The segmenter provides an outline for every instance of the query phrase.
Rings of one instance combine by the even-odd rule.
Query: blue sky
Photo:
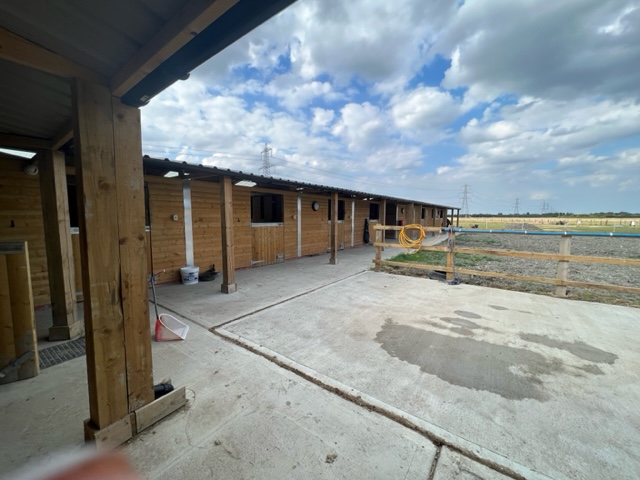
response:
[[[193,72],[189,80],[176,83],[143,108],[143,149],[145,154],[258,173],[265,142],[273,151],[274,176],[462,207],[462,192],[467,185],[469,212],[513,213],[517,201],[520,212],[540,213],[544,204],[558,212],[640,211],[640,4],[636,1],[566,0],[562,2],[494,0],[439,1],[416,0],[378,1],[300,0]]]

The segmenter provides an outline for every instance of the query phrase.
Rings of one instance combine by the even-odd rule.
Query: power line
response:
[[[514,215],[519,215],[519,198],[516,198],[514,208]]]

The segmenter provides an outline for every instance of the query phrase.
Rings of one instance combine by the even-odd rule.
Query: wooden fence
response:
[[[455,248],[455,233],[450,229],[444,233],[448,236],[445,246],[422,246],[421,250],[446,252],[446,266],[411,263],[382,260],[382,249],[386,247],[395,248],[404,248],[400,244],[383,241],[383,230],[403,230],[403,226],[393,226],[375,225],[375,245],[376,250],[374,262],[376,272],[384,265],[407,268],[413,268],[446,272],[446,280],[453,280],[455,273],[463,274],[556,285],[556,296],[566,296],[566,287],[593,288],[635,294],[640,294],[640,288],[576,281],[568,279],[569,262],[590,263],[640,267],[640,259],[570,255],[571,235],[560,235],[560,248],[558,254],[503,250],[482,249],[474,248]],[[553,278],[517,275],[504,273],[455,268],[454,257],[456,253],[488,255],[558,261],[557,277]],[[441,228],[433,228],[423,227],[424,232],[441,232]]]

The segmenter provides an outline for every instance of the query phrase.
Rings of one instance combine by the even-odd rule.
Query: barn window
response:
[[[339,200],[338,203],[338,221],[344,221],[345,215],[345,204],[344,200]],[[328,201],[328,220],[331,221],[332,211],[332,203],[330,199]]]
[[[426,217],[426,208],[424,207],[422,207],[421,212],[421,218],[423,221]]]
[[[377,203],[370,203],[369,206],[369,220],[379,220],[379,204]]]
[[[284,208],[283,195],[279,194],[257,193],[251,193],[251,219],[252,223],[282,223],[284,216]]]

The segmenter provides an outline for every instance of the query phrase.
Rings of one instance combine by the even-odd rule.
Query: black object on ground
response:
[[[211,281],[215,279],[215,278],[220,272],[215,271],[215,265],[212,265],[211,268],[199,275],[199,280],[202,281]]]
[[[173,385],[168,383],[163,383],[155,385],[154,384],[153,390],[154,388],[154,398],[157,399],[173,391],[174,389]]]

